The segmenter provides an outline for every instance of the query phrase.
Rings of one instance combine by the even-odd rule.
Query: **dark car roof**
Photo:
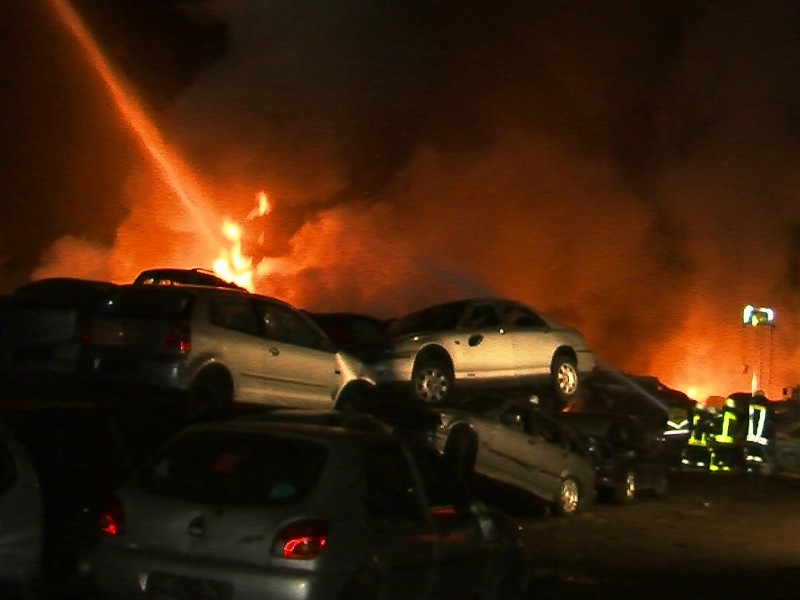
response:
[[[224,279],[215,274],[213,271],[199,268],[186,269],[174,268],[156,268],[143,271],[136,277],[133,283],[137,285],[199,285],[237,289],[243,291],[247,291],[245,288]]]
[[[49,307],[62,307],[91,308],[95,306],[97,301],[107,296],[120,287],[112,282],[77,278],[59,277],[38,280],[22,285],[8,296],[8,304],[19,305]]]

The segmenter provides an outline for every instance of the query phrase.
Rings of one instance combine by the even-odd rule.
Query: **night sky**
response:
[[[173,150],[191,167],[204,194],[196,199],[212,228],[224,216],[244,223],[259,189],[270,194],[272,214],[246,222],[246,250],[260,268],[256,288],[310,309],[357,310],[387,317],[453,297],[494,294],[519,298],[584,331],[601,359],[628,372],[656,375],[676,387],[717,395],[748,388],[756,364],[769,393],[800,381],[798,338],[800,258],[800,4],[792,1],[475,1],[233,0],[215,2],[152,0],[74,0],[95,38]],[[196,229],[121,115],[75,39],[56,17],[49,0],[4,0],[0,8],[3,226],[0,232],[0,282],[4,292],[32,278],[60,275],[127,281],[150,266],[205,266],[217,251]],[[757,331],[741,326],[741,309],[749,303],[776,309],[776,327]]]

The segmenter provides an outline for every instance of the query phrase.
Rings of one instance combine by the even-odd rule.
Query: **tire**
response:
[[[571,477],[565,477],[561,482],[557,496],[553,504],[554,511],[557,515],[564,516],[569,516],[575,514],[580,509],[581,498],[580,487],[577,481]]]
[[[636,474],[631,468],[625,471],[625,476],[620,485],[616,488],[614,498],[617,503],[628,504],[635,500],[638,490]]]
[[[452,396],[454,384],[454,377],[451,369],[440,362],[434,361],[420,361],[414,368],[412,378],[413,394],[416,399],[428,404],[440,405],[448,402]]]
[[[467,479],[471,478],[474,474],[474,469],[477,451],[477,442],[473,433],[462,430],[456,430],[449,436],[443,453],[445,457],[459,474],[462,478]]]
[[[229,377],[221,371],[206,371],[200,373],[192,384],[187,393],[184,405],[184,416],[189,421],[219,418],[227,418],[233,415],[233,387]]]
[[[574,360],[565,356],[556,356],[553,361],[551,372],[551,380],[553,388],[559,398],[564,404],[568,404],[575,398],[579,391],[580,387],[580,379],[576,364]]]

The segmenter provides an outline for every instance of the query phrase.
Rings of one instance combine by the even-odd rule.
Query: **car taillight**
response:
[[[98,523],[101,533],[108,536],[117,536],[125,533],[125,516],[122,503],[118,500],[114,498],[109,504],[104,507],[99,516]]]
[[[283,558],[306,560],[315,558],[320,554],[326,545],[328,532],[328,522],[317,519],[307,519],[288,524],[281,529],[274,540],[272,547],[272,554]]]
[[[162,340],[162,349],[170,351],[175,351],[183,353],[188,353],[191,349],[191,332],[188,324],[182,324],[171,329],[167,332]]]

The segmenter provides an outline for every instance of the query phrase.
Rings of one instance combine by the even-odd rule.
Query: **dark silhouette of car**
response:
[[[105,304],[118,287],[110,282],[77,278],[59,277],[36,280],[20,287],[6,297],[0,311],[0,374],[9,385],[18,386],[26,391],[43,389],[48,386],[54,388],[73,383],[79,378],[89,331],[93,314]]]
[[[662,430],[647,427],[643,421],[633,415],[577,411],[559,413],[556,418],[562,423],[573,430],[582,442],[585,453],[591,460],[595,468],[596,476],[595,483],[600,500],[628,503],[645,493],[659,496],[667,493],[670,463],[666,449]]]
[[[143,271],[136,277],[133,283],[137,285],[202,285],[235,289],[247,291],[244,287],[221,278],[212,271],[200,268],[185,269],[175,268],[156,268]]]
[[[372,356],[372,350],[384,337],[387,330],[393,321],[359,313],[345,312],[308,312],[309,316],[322,328],[340,349],[347,351],[362,359],[366,359]]]

